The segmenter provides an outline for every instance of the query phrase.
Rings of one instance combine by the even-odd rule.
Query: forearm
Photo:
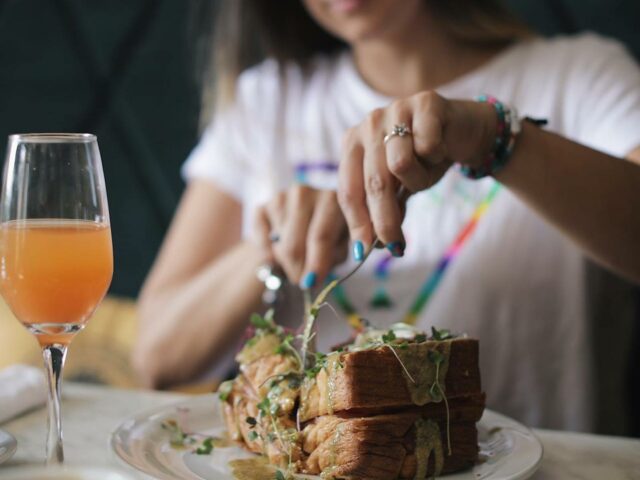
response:
[[[495,177],[542,216],[569,237],[592,258],[635,281],[640,283],[640,166],[632,162],[614,158],[535,127],[525,122],[509,164]]]
[[[260,296],[264,286],[256,279],[255,270],[264,260],[258,248],[247,242],[243,242],[224,254],[202,270],[198,275],[176,285],[143,292],[139,304],[141,330],[145,333],[139,336],[133,361],[145,384],[156,387],[187,381],[205,369],[240,336],[250,314],[260,308]]]

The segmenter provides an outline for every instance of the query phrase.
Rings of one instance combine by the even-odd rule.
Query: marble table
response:
[[[177,401],[186,397],[179,394],[125,390],[69,383],[65,385],[63,405],[65,434],[65,451],[67,463],[73,465],[107,466],[121,468],[108,446],[109,434],[123,419],[137,412]],[[540,469],[532,478],[536,480],[578,479],[619,480],[640,480],[640,440],[540,430],[534,430],[544,445],[544,458]],[[41,463],[44,455],[46,413],[44,408],[24,415],[0,426],[18,439],[18,449],[14,457],[0,467],[0,479],[4,467]],[[137,478],[149,478],[138,475],[127,469],[127,474]]]

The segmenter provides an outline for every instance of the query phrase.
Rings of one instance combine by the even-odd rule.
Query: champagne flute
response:
[[[104,178],[96,137],[90,134],[26,134],[9,136],[0,203],[0,292],[15,315],[36,338],[42,349],[48,383],[48,433],[46,451],[46,464],[62,463],[64,459],[60,405],[60,383],[68,345],[76,333],[82,329],[108,290],[113,272],[113,257],[109,216]]]

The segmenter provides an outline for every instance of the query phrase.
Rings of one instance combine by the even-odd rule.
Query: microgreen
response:
[[[261,415],[262,416],[266,416],[269,414],[270,404],[270,400],[268,397],[264,397],[257,405],[257,407]]]
[[[440,389],[440,386],[437,380],[436,380],[431,386],[429,390],[430,395],[433,402],[438,403],[443,400],[442,399],[442,393]]]
[[[187,439],[187,434],[183,431],[175,420],[167,420],[161,423],[162,429],[169,431],[169,441],[171,446],[175,448],[184,447]]]
[[[226,402],[228,399],[232,391],[233,387],[233,381],[229,380],[231,381],[226,381],[221,384],[218,390],[219,397],[222,402]]]
[[[293,375],[293,374],[289,376],[288,383],[287,385],[289,389],[296,390],[300,388],[302,380],[299,375]]]
[[[442,363],[445,359],[444,355],[439,351],[434,349],[435,350],[429,350],[428,353],[428,359],[436,366]]]
[[[258,433],[254,430],[251,430],[248,434],[248,438],[250,441],[254,441],[259,437]]]
[[[310,379],[311,379],[315,378],[321,369],[322,367],[317,365],[315,366],[305,370],[305,376]]]
[[[420,343],[422,343],[426,341],[427,340],[427,336],[424,334],[417,334],[414,338],[415,342]]]
[[[268,322],[273,325],[274,323],[274,309],[269,309],[265,312],[264,317],[264,319]]]
[[[213,442],[214,440],[215,439],[211,437],[207,437],[202,443],[194,452],[198,455],[210,455],[214,448]]]
[[[196,434],[188,434],[184,432],[178,423],[172,419],[161,422],[161,428],[169,432],[169,443],[172,448],[181,449],[199,442],[198,438],[202,438],[202,435]],[[212,453],[214,446],[214,441],[220,440],[214,437],[205,437],[202,443],[192,452],[201,455],[206,455]]]
[[[250,321],[253,326],[260,329],[266,329],[269,327],[268,323],[263,317],[256,313],[253,313],[250,318]]]
[[[326,366],[326,359],[327,355],[316,351],[315,356],[315,361],[313,366],[305,370],[305,374],[307,378],[315,378],[321,369]]]
[[[282,339],[281,343],[276,349],[274,353],[278,354],[283,355],[290,353],[294,348],[291,343],[294,339],[294,337],[292,334],[288,334]]]
[[[292,356],[300,367],[302,367],[302,359],[299,354],[297,350],[292,343],[296,337],[291,334],[286,334],[281,342],[275,350],[275,354],[283,355],[283,356],[287,355]]]
[[[268,395],[271,399],[272,398],[279,396],[282,392],[282,388],[279,384],[279,383],[274,381],[271,386],[269,390]]]
[[[274,317],[274,313],[273,309],[270,309],[262,316],[256,313],[253,313],[250,318],[250,323],[259,331],[281,335],[283,334],[283,328],[275,324]]]
[[[248,425],[249,423],[250,427],[250,428],[254,428],[257,424],[257,420],[254,417],[248,416],[245,420]]]
[[[393,342],[397,338],[395,333],[393,330],[389,330],[387,333],[382,335],[382,342],[387,344]]]
[[[281,470],[277,470],[275,476],[275,480],[286,480],[284,475]]]
[[[448,329],[441,329],[439,330],[432,326],[431,329],[433,338],[438,341],[446,340],[452,338],[454,337]]]

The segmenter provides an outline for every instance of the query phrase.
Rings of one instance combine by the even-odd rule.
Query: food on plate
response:
[[[476,423],[483,414],[485,399],[481,389],[477,340],[433,329],[429,336],[405,324],[397,324],[384,331],[364,327],[350,343],[328,353],[311,353],[312,337],[310,325],[302,335],[295,336],[276,324],[270,312],[265,317],[253,316],[255,332],[237,356],[241,373],[220,387],[224,418],[230,437],[251,451],[264,456],[279,469],[277,478],[286,478],[294,473],[315,474],[327,479],[422,479],[471,467],[477,461],[478,451]]]

